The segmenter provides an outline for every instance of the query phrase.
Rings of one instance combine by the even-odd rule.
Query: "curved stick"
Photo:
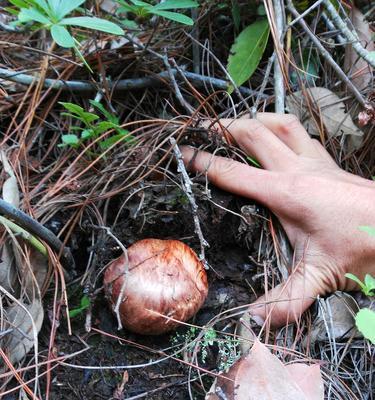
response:
[[[66,269],[70,270],[74,269],[75,264],[74,259],[69,248],[64,246],[60,239],[51,231],[38,222],[22,211],[16,208],[2,199],[0,199],[0,214],[4,215],[12,220],[27,231],[38,237],[50,245],[51,248],[61,255],[61,259],[62,263]]]

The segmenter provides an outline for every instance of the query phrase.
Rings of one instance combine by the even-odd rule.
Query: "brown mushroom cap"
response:
[[[182,242],[175,240],[144,239],[135,243],[129,247],[127,252],[128,260],[128,273],[126,273],[126,256],[122,255],[107,266],[104,276],[104,286],[113,308],[116,303],[125,279],[126,280],[123,299],[119,310],[123,326],[136,333],[154,335],[166,332],[178,326],[177,322],[172,321],[156,313],[182,321],[188,321],[199,309],[205,300],[208,291],[207,276],[202,264],[193,250]]]

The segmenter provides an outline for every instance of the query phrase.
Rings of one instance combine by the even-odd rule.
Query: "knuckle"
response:
[[[249,126],[246,132],[246,136],[250,141],[255,142],[261,140],[265,133],[265,129],[264,125],[260,122],[254,119],[253,119],[249,125]]]
[[[286,114],[281,123],[280,122],[280,127],[282,131],[282,132],[287,134],[302,126],[300,121],[298,117],[296,115],[292,114]]]
[[[237,165],[235,161],[227,158],[214,158],[210,168],[211,170],[212,175],[216,177],[220,177],[220,179],[232,178],[236,171]]]

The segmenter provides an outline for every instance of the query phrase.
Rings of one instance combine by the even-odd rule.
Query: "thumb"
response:
[[[314,281],[308,278],[305,267],[302,271],[298,270],[291,274],[287,281],[277,286],[251,304],[248,311],[252,317],[259,321],[270,322],[273,327],[279,327],[297,321],[305,310],[310,307],[320,293],[319,286]]]

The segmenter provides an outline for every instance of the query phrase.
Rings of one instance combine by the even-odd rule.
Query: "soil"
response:
[[[176,340],[181,343],[189,339],[189,328],[185,327],[166,335],[143,337],[123,330],[117,331],[117,323],[101,290],[96,296],[91,294],[93,300],[92,315],[92,327],[125,340],[111,338],[93,330],[89,334],[85,330],[85,312],[72,320],[72,336],[68,335],[66,321],[63,317],[55,341],[55,355],[68,355],[89,346],[87,351],[67,361],[80,368],[59,366],[52,373],[51,399],[113,399],[126,371],[128,377],[121,398],[176,399],[189,399],[189,389],[196,400],[205,397],[197,374],[194,370],[189,378],[189,366],[182,363],[183,356],[159,362],[147,367],[134,367],[164,357],[156,352],[172,347]],[[210,246],[205,252],[208,263],[209,294],[205,304],[191,322],[202,327],[225,310],[248,304],[254,299],[253,290],[258,288],[252,278],[258,271],[258,267],[251,257],[258,258],[260,232],[264,223],[261,218],[255,216],[252,223],[245,226],[240,217],[214,205],[213,202],[240,214],[241,208],[246,206],[257,207],[248,200],[237,198],[212,187],[210,201],[203,197],[203,187],[197,186],[197,195],[200,219],[204,235]],[[160,183],[151,188],[140,191],[133,201],[124,207],[120,218],[113,230],[114,235],[127,246],[139,239],[150,237],[167,239],[172,238],[182,240],[199,252],[199,242],[196,237],[189,204],[180,189]],[[69,287],[71,307],[78,303],[83,292],[77,281],[83,274],[91,248],[84,235],[79,234],[75,258],[79,260],[75,273],[77,278]],[[107,237],[104,244],[95,248],[98,259],[94,275],[101,271],[107,262],[122,253],[112,239]],[[215,346],[208,346],[208,353],[205,362],[198,360],[198,364],[207,369],[215,368],[221,356]],[[237,318],[226,318],[214,327],[229,333],[234,332]],[[44,323],[41,345],[48,349],[50,330],[50,323]],[[203,380],[207,391],[214,378],[204,375]],[[122,203],[120,200],[113,210],[118,210]],[[115,366],[128,366],[123,368],[106,368]],[[138,346],[147,346],[146,351]],[[50,309],[54,299],[50,298]],[[140,208],[141,197],[143,202]]]

